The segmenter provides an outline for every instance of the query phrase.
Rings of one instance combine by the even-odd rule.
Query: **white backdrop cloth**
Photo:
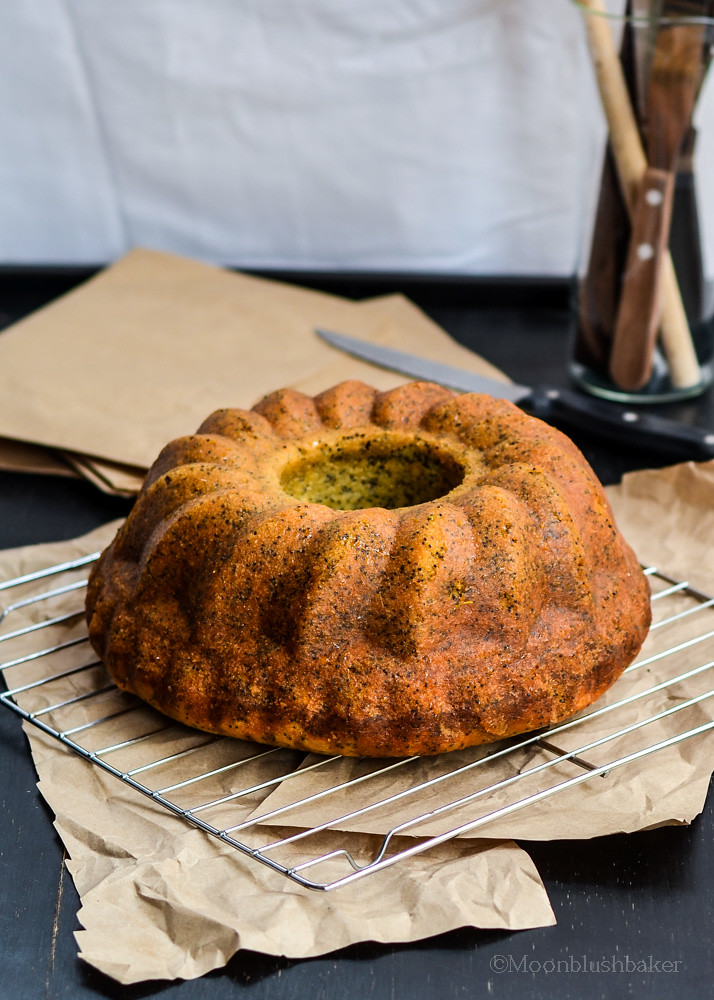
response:
[[[566,274],[572,272],[583,215],[583,184],[597,156],[598,107],[579,14],[567,0],[311,0],[24,0],[0,5],[0,264],[104,263],[139,244],[238,267],[374,270],[468,274]]]

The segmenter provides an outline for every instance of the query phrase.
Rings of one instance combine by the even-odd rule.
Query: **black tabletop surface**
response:
[[[557,926],[509,934],[465,928],[412,945],[361,944],[319,959],[295,961],[246,952],[237,954],[226,967],[195,981],[120,986],[76,959],[77,895],[64,866],[64,850],[52,826],[52,815],[36,791],[36,777],[24,735],[15,715],[0,708],[0,760],[2,768],[2,807],[0,814],[0,999],[49,1000],[64,998],[169,996],[173,999],[243,997],[258,1000],[370,998],[374,1000],[455,1000],[459,998],[593,998],[623,996],[700,998],[712,995],[714,965],[710,946],[714,892],[714,812],[711,801],[691,827],[669,827],[637,834],[551,844],[521,844],[530,852],[545,883],[558,921]],[[325,275],[300,277],[304,283],[353,297],[403,290],[451,334],[521,382],[567,385],[568,326],[567,287],[556,283]],[[0,472],[0,548],[70,538],[127,512],[130,502],[106,497],[83,481]],[[0,273],[0,326],[4,326],[88,276],[84,271],[17,271]],[[581,432],[572,434],[604,483],[616,482],[626,470],[670,464],[666,456],[611,445]],[[714,429],[714,397],[711,391],[699,400],[658,408],[662,415]]]

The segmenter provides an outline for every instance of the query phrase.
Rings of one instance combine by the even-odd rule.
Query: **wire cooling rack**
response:
[[[633,766],[714,729],[712,671],[714,663],[714,598],[652,567],[645,568],[652,589],[653,624],[643,651],[613,688],[590,710],[560,725],[502,743],[427,759],[361,760],[303,754],[205,734],[178,725],[116,688],[88,644],[83,612],[87,569],[97,553],[0,583],[0,602],[7,601],[0,615],[0,668],[6,689],[0,696],[3,705],[68,749],[188,823],[306,887],[329,891],[460,836],[480,836],[520,811],[529,819],[542,805],[583,793],[578,787],[589,782],[589,799],[617,768]]]

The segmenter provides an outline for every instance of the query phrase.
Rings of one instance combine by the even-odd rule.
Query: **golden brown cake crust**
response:
[[[86,601],[90,640],[117,683],[179,721],[215,733],[318,752],[370,756],[432,754],[487,742],[555,723],[589,705],[613,682],[637,654],[650,622],[649,588],[634,555],[616,528],[601,486],[578,449],[564,435],[506,402],[479,395],[459,395],[430,383],[411,383],[384,393],[352,380],[312,397],[288,389],[272,393],[249,411],[225,409],[212,414],[196,433],[168,444],[152,467],[134,509],[92,572]]]

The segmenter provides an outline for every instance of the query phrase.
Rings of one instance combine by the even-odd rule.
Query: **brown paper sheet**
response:
[[[531,806],[478,831],[479,837],[455,839],[331,893],[314,894],[243,858],[32,730],[29,734],[43,794],[57,816],[56,826],[71,855],[69,865],[82,899],[80,953],[85,960],[120,981],[197,976],[222,964],[241,947],[296,957],[325,953],[358,940],[410,941],[460,925],[514,928],[548,924],[553,918],[542,885],[528,857],[510,839],[584,837],[690,821],[701,811],[712,767],[710,735],[699,736]],[[714,592],[714,570],[700,564],[701,549],[714,530],[714,463],[689,464],[659,471],[632,474],[610,492],[619,524],[647,561],[696,580],[699,587]],[[303,774],[313,758],[297,755],[275,787],[267,786],[240,802],[221,806],[233,823],[274,808],[288,789],[314,792],[321,789],[320,769]],[[104,545],[115,529],[107,525],[87,538],[0,554],[0,572],[6,577]],[[666,666],[665,675],[712,660],[714,612],[706,607],[674,623],[677,637],[710,632],[707,643],[684,647],[681,660]],[[657,651],[669,645],[654,629],[638,668],[625,676],[597,706],[658,682],[662,676]],[[373,856],[380,838],[402,815],[399,803],[368,823],[333,825],[361,830],[349,835],[349,849],[362,860]],[[629,724],[711,687],[706,672],[695,685],[682,682],[676,689],[629,704],[618,724]],[[302,815],[293,814],[260,824],[249,833],[261,840],[295,835]],[[192,746],[202,735],[176,726],[163,736],[165,753]],[[690,709],[680,728],[712,721],[712,698]],[[100,746],[134,733],[120,718],[102,735]],[[462,753],[419,763],[432,773],[467,758]],[[369,763],[337,760],[328,766],[333,780]],[[303,858],[301,840],[287,843],[279,860],[291,864]],[[345,846],[344,833],[330,829],[320,834],[323,849]],[[639,730],[619,739],[615,750],[622,755],[640,746]],[[194,753],[241,754],[246,744],[224,740],[220,747]],[[401,834],[397,845],[415,843],[414,834],[442,829],[426,823]],[[86,682],[67,677],[53,698],[79,692]],[[11,684],[33,679],[37,665],[12,668]],[[177,759],[160,781],[179,781],[187,765]],[[504,775],[549,757],[541,750],[535,758],[526,753]],[[675,595],[675,613],[690,611],[691,597]],[[378,791],[392,793],[400,783],[380,776]],[[319,799],[309,813],[312,824],[327,815]],[[670,733],[668,719],[655,724],[658,739]],[[230,791],[233,779],[221,774],[217,792]],[[573,764],[557,763],[558,777],[573,774]],[[463,778],[459,791],[474,792],[473,775]],[[419,801],[422,813],[438,804],[437,796]],[[84,629],[81,619],[66,627],[68,636]],[[42,612],[32,605],[22,615],[35,620]],[[354,810],[361,794],[353,789],[348,806]],[[96,668],[95,685],[103,684],[103,668]],[[603,747],[587,753],[598,764]],[[329,805],[333,817],[341,804],[334,797]],[[256,763],[256,778],[270,774]],[[193,804],[189,787],[184,808]],[[569,736],[562,734],[558,741],[567,747]],[[497,792],[488,807],[502,802]],[[30,635],[12,641],[32,643]]]
[[[403,377],[349,357],[323,342],[314,332],[315,325],[331,327],[504,379],[501,372],[458,344],[403,296],[392,295],[357,303],[342,298],[221,269],[168,254],[138,249],[84,284],[3,331],[0,340],[0,436],[52,447],[108,463],[147,469],[167,440],[194,430],[214,409],[226,406],[250,407],[264,394],[287,385],[314,394],[345,378],[360,378],[382,389],[402,383]],[[112,485],[111,467],[103,466],[100,475]],[[126,490],[126,480],[119,469],[116,489]]]
[[[36,474],[57,475],[65,477],[76,477],[78,474],[67,461],[49,449],[35,445],[0,437],[0,469],[8,471]]]
[[[67,464],[76,474],[88,480],[102,492],[111,495],[127,497],[137,496],[146,474],[146,469],[111,462],[63,450],[61,454]]]
[[[627,521],[628,536],[643,562],[666,568],[672,575],[687,579],[706,592],[714,593],[714,562],[709,556],[714,536],[714,461],[703,463],[684,463],[662,470],[642,472],[624,477],[622,484],[607,490],[617,519]]]

